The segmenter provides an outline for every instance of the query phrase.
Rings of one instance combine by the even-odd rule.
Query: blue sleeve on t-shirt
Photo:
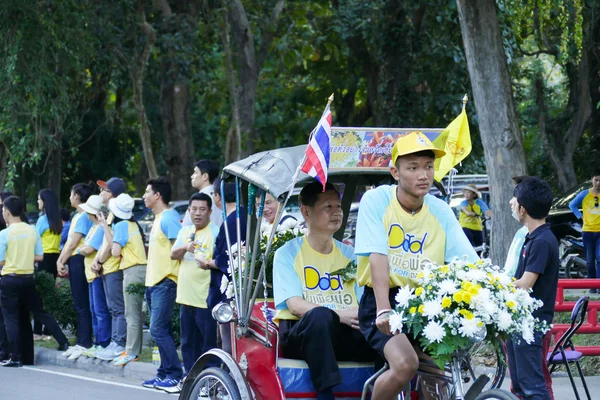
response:
[[[5,261],[8,241],[8,229],[10,229],[10,227],[8,227],[0,232],[0,261]]]
[[[36,235],[37,237],[34,253],[34,254],[38,256],[44,254],[42,243],[40,235]]]
[[[77,220],[74,230],[75,233],[79,233],[83,235],[84,238],[86,236],[93,225],[93,223],[89,218],[87,214],[88,213],[83,212],[79,218]]]
[[[450,206],[443,201],[431,195],[425,195],[425,201],[430,210],[430,212],[436,216],[446,235],[445,254],[445,262],[450,262],[456,257],[461,258],[466,257],[469,262],[474,262],[480,259],[465,234]]]
[[[481,199],[476,199],[476,204],[478,204],[480,208],[482,214],[489,210],[489,208],[485,202]]]
[[[461,202],[459,206],[460,209],[462,210],[463,207],[468,207],[468,202],[469,201],[465,200]]]
[[[583,201],[588,194],[590,190],[585,190],[581,192],[568,204],[570,209],[579,220],[583,217],[583,213],[578,209],[583,206],[582,205]]]
[[[92,237],[85,241],[85,244],[95,249],[95,250],[99,250],[102,245],[104,236],[104,232],[102,228],[100,226],[95,232]]]
[[[305,238],[298,238],[290,241],[276,251],[274,256],[273,267],[273,287],[275,307],[279,310],[285,310],[288,308],[286,302],[290,297],[303,297],[302,283],[294,268],[295,259]]]
[[[42,215],[37,221],[36,224],[36,230],[39,236],[42,236],[44,233],[46,231],[50,228],[49,225],[48,219],[46,215]]]
[[[129,236],[128,221],[121,221],[114,225],[113,230],[113,242],[119,244],[122,248],[126,246],[129,240]]]
[[[171,209],[164,211],[161,220],[161,229],[166,236],[170,240],[176,239],[178,234],[182,227],[180,222],[179,215],[176,211]]]
[[[392,190],[390,185],[384,185],[372,190],[367,191],[361,199],[360,207],[358,212],[356,233],[355,246],[355,254],[362,256],[368,256],[372,253],[376,253],[384,255],[388,255],[388,239],[386,230],[383,221],[383,216],[390,202]]]

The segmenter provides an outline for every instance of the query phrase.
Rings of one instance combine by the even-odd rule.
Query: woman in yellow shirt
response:
[[[460,211],[459,222],[465,234],[473,247],[481,246],[483,242],[483,226],[481,216],[484,215],[488,218],[492,218],[492,212],[484,201],[480,197],[480,193],[474,184],[468,184],[463,190],[465,200],[460,205]]]

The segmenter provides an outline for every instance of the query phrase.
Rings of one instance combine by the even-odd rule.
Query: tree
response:
[[[511,83],[494,0],[457,0],[458,9],[464,46],[475,104],[477,109],[481,136],[488,168],[489,181],[491,189],[491,207],[494,211],[494,233],[492,237],[491,258],[496,263],[503,264],[514,233],[518,227],[511,215],[508,205],[513,193],[511,178],[518,175],[524,175],[526,171],[525,154],[513,97]]]

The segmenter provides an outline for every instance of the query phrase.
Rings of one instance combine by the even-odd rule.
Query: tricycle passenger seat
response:
[[[278,358],[278,370],[287,398],[316,398],[317,394],[311,382],[308,366],[305,361],[293,359]],[[333,388],[336,399],[341,398],[360,398],[365,381],[374,374],[374,363],[344,362],[338,362],[343,383]]]

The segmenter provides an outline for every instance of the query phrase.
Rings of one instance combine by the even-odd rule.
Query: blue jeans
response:
[[[102,280],[106,297],[107,304],[111,315],[111,341],[120,346],[124,347],[126,343],[127,325],[125,317],[125,310],[123,290],[123,271],[119,270],[102,276]]]
[[[541,366],[545,364],[545,356],[542,351],[542,343],[543,337],[539,332],[534,335],[535,340],[530,345],[521,338],[519,342],[512,339],[506,340],[506,347],[510,377],[513,391],[518,396],[525,400],[550,400],[551,398],[547,388],[543,371]]]
[[[588,278],[600,278],[600,232],[583,232],[582,236],[586,257],[587,268],[588,274]]]
[[[92,347],[92,323],[88,282],[85,275],[84,256],[80,255],[71,256],[68,262],[70,288],[73,299],[74,307],[77,314],[77,340],[76,344],[86,348]]]
[[[186,376],[197,360],[207,351],[217,347],[217,324],[211,314],[211,310],[204,308],[199,308],[185,305],[181,305],[180,314],[181,349]]]
[[[177,284],[171,280],[167,278],[155,285],[146,289],[146,300],[150,317],[150,333],[159,350],[161,363],[157,371],[157,377],[171,379],[181,379],[182,375],[182,367],[176,350],[176,346],[172,334],[172,314],[176,298]]]
[[[97,278],[89,284],[90,309],[92,314],[92,324],[95,335],[95,345],[106,347],[110,343],[111,335],[111,318],[106,299],[103,283],[101,278]]]

